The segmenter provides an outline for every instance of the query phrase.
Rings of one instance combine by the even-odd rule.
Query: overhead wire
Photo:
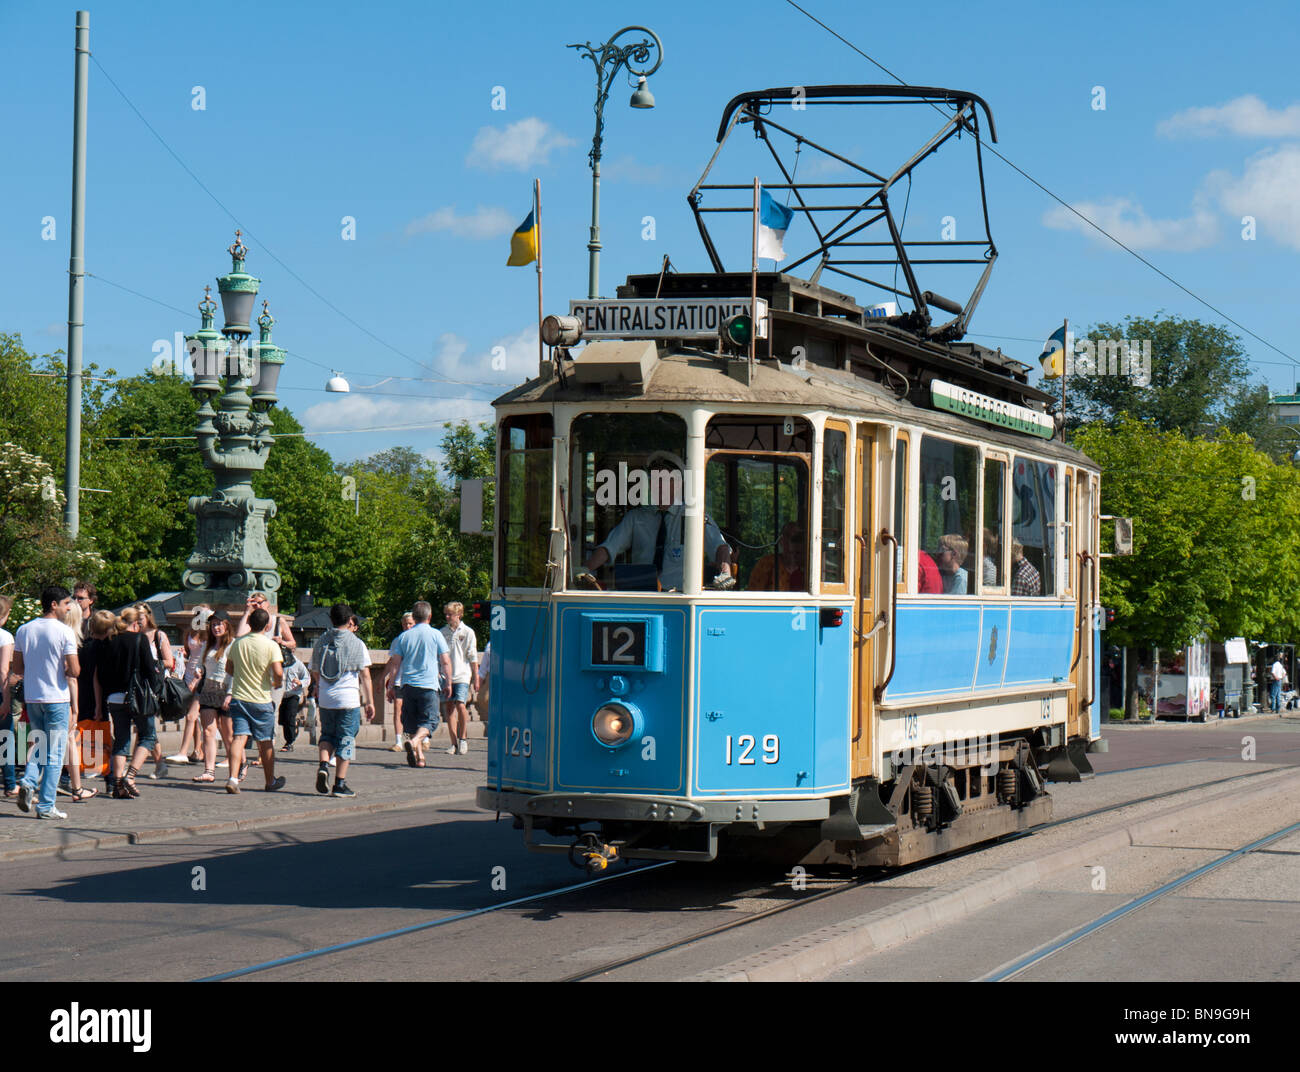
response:
[[[1025,171],[990,144],[985,144],[985,149],[1067,210],[1190,297],[1254,339],[1285,358],[1294,365],[1300,366],[1300,361],[1262,337],[1184,285],[1092,220]],[[793,0],[785,0],[789,4],[903,86],[911,86],[905,80],[881,64],[856,45]],[[948,114],[931,100],[930,105],[942,114]]]
[[[278,265],[310,293],[339,316],[377,343],[420,368],[432,372],[437,371],[430,365],[415,358],[383,339],[342,310],[301,277],[288,265],[262,240],[257,238],[185,162],[149,122],[116,82],[92,52],[90,58],[114,89],[164,149],[207,195],[240,229],[250,239]],[[453,383],[461,381],[446,380]]]

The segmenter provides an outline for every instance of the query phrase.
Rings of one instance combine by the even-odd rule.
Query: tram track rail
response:
[[[815,891],[643,951],[560,978],[561,982],[577,982],[590,980],[628,966],[689,947],[710,938],[871,884],[884,876],[895,877],[1024,838],[1041,831],[1190,792],[1254,778],[1280,769],[1271,768],[1198,783],[1123,801],[1050,822],[993,842],[971,846],[956,853],[889,870],[874,869],[840,880],[830,888]],[[677,866],[673,860],[633,867],[612,874],[402,927],[198,978],[193,982],[220,982],[251,976],[279,968],[336,955],[365,946],[426,931],[510,909],[567,896],[633,876]],[[1128,773],[1171,765],[1159,763],[1106,773]]]

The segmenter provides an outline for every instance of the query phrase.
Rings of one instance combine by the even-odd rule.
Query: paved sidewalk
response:
[[[73,850],[161,841],[203,834],[281,825],[373,811],[433,806],[455,800],[472,801],[475,789],[484,783],[487,756],[482,724],[471,724],[469,755],[447,756],[448,738],[443,728],[436,733],[423,770],[408,767],[405,753],[394,753],[374,729],[363,735],[372,739],[360,744],[346,780],[358,795],[354,798],[336,798],[315,792],[318,750],[300,733],[294,753],[280,753],[277,733],[276,774],[286,776],[287,786],[275,793],[265,792],[262,768],[251,766],[238,795],[225,793],[226,769],[218,768],[214,784],[192,783],[202,766],[173,764],[164,780],[149,779],[154,764],[148,763],[137,782],[141,797],[127,801],[106,798],[100,778],[87,778],[84,784],[101,790],[99,795],[79,805],[60,795],[56,807],[69,815],[66,821],[38,821],[33,813],[20,813],[14,799],[0,799],[0,862]],[[180,733],[170,730],[159,735],[166,755],[179,747]]]

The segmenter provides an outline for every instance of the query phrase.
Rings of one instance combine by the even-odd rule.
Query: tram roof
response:
[[[1087,456],[1056,439],[1048,440],[1015,433],[940,410],[911,404],[875,383],[851,374],[813,365],[801,369],[766,358],[756,362],[749,384],[730,375],[716,354],[672,344],[657,348],[657,359],[643,384],[579,383],[570,370],[564,382],[554,375],[534,379],[496,398],[493,407],[532,408],[560,403],[599,406],[615,403],[626,409],[652,408],[666,404],[701,404],[727,410],[737,406],[756,411],[819,410],[925,427],[940,432],[975,438],[1001,446],[1097,467]]]

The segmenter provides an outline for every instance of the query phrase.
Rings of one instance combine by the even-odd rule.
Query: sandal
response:
[[[196,783],[215,783],[215,771],[212,769],[206,769],[202,774],[193,778],[192,781]]]
[[[6,789],[4,792],[4,797],[7,799],[12,799],[18,796],[18,789]]]
[[[81,786],[71,794],[71,803],[80,803],[98,795],[98,790],[90,787]]]

